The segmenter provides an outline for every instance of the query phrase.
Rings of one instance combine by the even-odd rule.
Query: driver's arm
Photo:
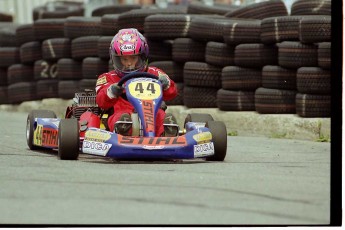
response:
[[[107,109],[112,108],[117,100],[117,97],[113,97],[112,95],[109,95],[109,90],[111,86],[119,80],[115,78],[108,73],[107,73],[100,75],[97,80],[96,87],[96,102],[100,108],[105,109]]]
[[[158,77],[162,77],[162,76],[168,79],[169,82],[169,86],[165,89],[163,91],[163,100],[166,101],[174,99],[177,95],[177,88],[174,81],[171,79],[169,77],[165,72],[160,69],[156,67],[148,67],[148,68],[147,72],[155,75]]]

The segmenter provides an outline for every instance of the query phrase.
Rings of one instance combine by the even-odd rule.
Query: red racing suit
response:
[[[108,119],[108,126],[110,130],[114,130],[114,125],[119,119],[122,114],[125,113],[131,114],[134,110],[134,107],[127,100],[122,97],[114,98],[110,98],[107,94],[107,89],[114,83],[119,82],[121,78],[113,71],[101,74],[97,79],[96,88],[96,102],[100,108],[104,109],[108,109],[113,107],[114,113]],[[145,71],[157,76],[164,75],[170,80],[170,87],[163,91],[163,100],[165,101],[173,99],[177,96],[177,89],[174,82],[168,76],[165,72],[156,67],[148,67]],[[163,123],[165,116],[165,112],[161,109],[159,109],[156,116],[156,126],[155,128],[156,136],[161,136],[164,131]]]

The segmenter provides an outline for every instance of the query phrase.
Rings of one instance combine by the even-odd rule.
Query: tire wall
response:
[[[34,23],[19,25],[4,21],[0,25],[0,62],[0,104],[18,104],[25,101],[53,98],[71,99],[76,91],[94,87],[98,75],[113,69],[108,54],[110,40],[117,30],[130,27],[138,28],[147,39],[150,47],[149,65],[158,67],[167,73],[176,83],[178,95],[174,100],[166,101],[167,105],[183,105],[189,108],[217,108],[223,111],[254,111],[264,114],[295,114],[301,117],[330,117],[331,47],[331,29],[330,0],[328,0],[319,11],[315,11],[317,1],[309,0],[298,0],[293,3],[290,16],[284,4],[279,0],[272,0],[239,7],[228,5],[207,6],[200,3],[192,3],[186,6],[174,5],[167,9],[159,9],[154,6],[142,8],[136,5],[121,8],[114,6],[96,9],[90,17],[83,17],[83,5],[61,6],[60,12],[47,12],[36,14],[45,7],[39,7],[33,11]]]

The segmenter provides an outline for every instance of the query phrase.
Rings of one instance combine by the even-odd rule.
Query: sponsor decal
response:
[[[146,132],[154,132],[155,128],[154,124],[154,120],[153,101],[142,101],[142,107],[145,124],[145,128]]]
[[[125,44],[120,46],[121,51],[127,52],[130,51],[134,51],[135,50],[135,46],[132,44]]]
[[[104,142],[110,139],[111,138],[111,134],[107,132],[96,131],[92,130],[87,130],[85,134],[85,140],[92,141]]]
[[[106,76],[104,76],[102,77],[97,79],[96,86],[102,85],[106,83],[107,83],[107,81]]]
[[[57,147],[58,145],[58,132],[56,129],[43,127],[42,125],[38,125],[35,131],[34,132],[34,144],[38,146]]]
[[[58,146],[58,131],[54,129],[48,128],[50,129],[43,129],[42,138],[42,146],[45,146],[54,147]]]
[[[107,143],[103,143],[91,141],[85,141],[84,139],[82,149],[83,153],[87,153],[95,155],[106,156],[106,155],[112,146],[112,144]]]
[[[212,139],[212,134],[209,132],[204,132],[200,133],[193,135],[193,139],[199,144],[207,142],[210,142]]]
[[[186,141],[185,137],[182,136],[178,137],[136,137],[124,136],[118,135],[118,140],[119,144],[126,145],[138,145],[153,146],[162,146],[169,145],[180,146],[184,146],[186,145]]]
[[[202,157],[212,155],[214,154],[214,147],[213,142],[209,142],[211,143],[206,143],[202,144],[194,145],[194,157]]]

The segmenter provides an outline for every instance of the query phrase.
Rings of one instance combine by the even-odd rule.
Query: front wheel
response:
[[[77,119],[62,119],[59,124],[58,146],[58,158],[62,160],[75,160],[78,158],[79,154],[80,139],[79,136],[79,123]]]
[[[214,121],[213,117],[212,116],[212,115],[205,113],[190,113],[192,114],[188,114],[185,119],[184,126],[185,128],[186,123],[189,122],[198,122],[205,123],[209,121]]]
[[[211,161],[224,161],[227,151],[227,134],[226,127],[224,123],[220,121],[208,121],[205,127],[209,128],[212,135],[212,140],[214,144],[215,151],[215,155],[206,158],[206,160]]]
[[[49,110],[33,110],[28,114],[27,118],[26,133],[27,144],[30,149],[31,150],[35,150],[41,148],[37,146],[36,146],[33,144],[34,132],[35,127],[34,126],[36,117],[37,118],[56,118],[56,114],[53,111]]]

